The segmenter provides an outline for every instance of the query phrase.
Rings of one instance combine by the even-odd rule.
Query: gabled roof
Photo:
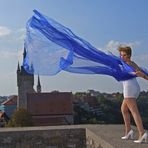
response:
[[[12,96],[10,96],[7,100],[0,104],[7,106],[8,105],[16,105],[17,104],[17,100],[18,96],[14,95]]]

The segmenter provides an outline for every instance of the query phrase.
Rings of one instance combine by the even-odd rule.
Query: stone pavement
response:
[[[94,125],[90,124],[92,125],[85,125],[80,127],[84,127],[88,129],[94,133],[96,135],[108,143],[114,148],[148,148],[148,143],[137,144],[132,141],[134,140],[121,140],[121,138],[124,134],[124,125]],[[137,139],[138,137],[137,133],[137,129],[134,127],[132,127],[135,132],[134,137],[134,139]],[[103,145],[102,147],[104,148]],[[148,134],[148,131],[147,132]]]

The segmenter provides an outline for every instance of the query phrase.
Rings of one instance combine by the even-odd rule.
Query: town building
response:
[[[33,119],[34,125],[58,125],[69,124],[73,124],[73,112],[72,93],[70,92],[46,92],[41,92],[42,89],[41,88],[40,78],[38,75],[37,91],[33,88],[34,86],[34,75],[26,72],[23,66],[20,67],[19,63],[18,62],[17,75],[18,97],[17,103],[17,107],[20,108],[24,108],[31,113]],[[24,48],[23,60],[25,59],[26,55],[26,51]],[[33,67],[33,62],[32,64],[32,69]]]
[[[17,100],[18,96],[14,95],[10,96],[9,96],[6,101],[2,102],[0,106],[0,110],[6,114],[10,119],[12,115],[13,114],[17,107]]]

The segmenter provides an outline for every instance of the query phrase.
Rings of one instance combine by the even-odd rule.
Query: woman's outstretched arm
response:
[[[134,74],[138,76],[139,77],[141,77],[145,79],[146,80],[148,80],[148,75],[144,74],[141,70],[140,67],[134,62],[132,61],[128,64],[131,66],[135,69],[135,70]]]
[[[135,74],[139,77],[141,77],[147,80],[148,80],[148,75],[146,75],[141,71],[136,71]]]

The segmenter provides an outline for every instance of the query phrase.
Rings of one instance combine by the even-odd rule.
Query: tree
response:
[[[16,110],[12,116],[11,121],[10,119],[7,125],[7,127],[22,127],[29,126],[33,126],[32,116],[31,115],[26,109],[20,108]]]

